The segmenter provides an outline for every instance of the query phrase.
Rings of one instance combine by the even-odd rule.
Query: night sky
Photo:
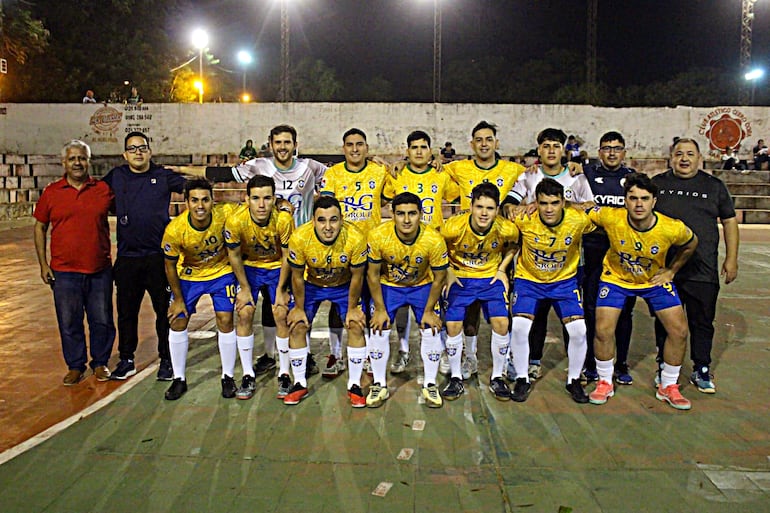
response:
[[[741,0],[679,0],[663,1],[599,0],[598,39],[599,79],[613,86],[649,83],[670,78],[693,67],[721,67],[739,70]],[[291,60],[295,63],[305,57],[321,58],[345,78],[359,77],[363,80],[379,75],[395,84],[408,80],[411,74],[432,70],[433,0],[287,0],[290,16]],[[551,48],[571,48],[584,57],[586,41],[586,2],[558,0],[440,0],[443,6],[443,67],[452,60],[478,58],[486,55],[506,58],[512,67],[541,55]],[[251,50],[259,59],[252,72],[256,78],[278,72],[280,59],[280,0],[200,0],[176,30],[178,39],[186,42],[193,27],[204,26],[210,33],[210,50],[227,67],[239,69],[234,54],[241,48]],[[754,8],[753,41],[753,59],[756,64],[770,66],[770,1],[759,0]],[[575,72],[584,75],[582,67]]]

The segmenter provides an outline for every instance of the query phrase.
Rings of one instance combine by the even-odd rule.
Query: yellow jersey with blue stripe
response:
[[[352,276],[350,268],[361,266],[366,263],[367,255],[366,236],[352,223],[343,221],[340,232],[335,240],[329,244],[322,243],[316,235],[313,222],[311,221],[296,229],[289,240],[289,251],[288,260],[290,265],[294,267],[305,267],[305,280],[309,283],[321,287],[335,287],[349,283]]]
[[[386,168],[373,162],[367,162],[366,166],[358,171],[352,171],[348,169],[346,162],[341,162],[329,168],[325,173],[322,184],[321,194],[331,194],[339,200],[342,210],[343,219],[355,224],[363,231],[367,233],[381,223],[381,208],[382,194],[388,172]]]
[[[640,289],[649,287],[649,281],[661,268],[665,267],[666,254],[672,246],[683,246],[693,239],[693,231],[681,221],[666,216],[654,211],[655,221],[652,227],[644,231],[637,230],[628,223],[628,213],[626,209],[602,207],[595,207],[588,214],[591,220],[606,231],[610,242],[610,248],[607,252],[603,261],[602,280],[629,289]]]
[[[520,175],[527,169],[519,163],[499,159],[489,168],[480,167],[473,159],[452,161],[441,168],[458,184],[460,191],[460,208],[465,211],[471,208],[471,190],[481,183],[489,182],[495,185],[500,191],[500,203],[511,193]]]
[[[459,198],[460,191],[458,186],[447,173],[440,173],[430,166],[423,172],[414,172],[408,164],[399,174],[397,178],[388,175],[382,196],[389,201],[399,194],[405,192],[410,192],[415,194],[421,199],[422,207],[421,221],[431,227],[439,229],[444,221],[442,210],[443,201],[452,202]]]
[[[240,205],[227,219],[225,225],[225,242],[228,248],[234,248],[240,246],[243,263],[246,266],[270,270],[280,268],[283,253],[288,247],[289,239],[294,229],[294,220],[291,214],[274,208],[267,222],[263,227],[253,220],[248,205]]]
[[[220,277],[232,272],[225,247],[225,240],[224,231],[226,219],[239,205],[231,203],[221,203],[213,206],[211,214],[212,218],[208,226],[201,230],[193,227],[189,219],[189,212],[184,212],[171,221],[165,228],[162,244],[164,255],[168,259],[177,261],[177,269],[180,279],[192,281],[206,281]]]
[[[515,270],[515,278],[520,278],[539,283],[553,283],[576,276],[580,258],[580,252],[583,235],[594,231],[596,227],[585,213],[573,208],[564,208],[562,220],[554,226],[547,226],[536,213],[529,217],[518,216],[514,222],[521,232],[520,245],[521,249]]]
[[[416,239],[411,243],[406,243],[401,240],[396,232],[394,221],[387,221],[368,234],[368,260],[371,265],[381,265],[380,283],[391,286],[400,287],[414,287],[433,283],[433,270],[441,270],[448,268],[447,249],[444,240],[437,231],[423,224],[419,228],[419,232]]]
[[[520,232],[514,223],[501,217],[497,216],[488,230],[484,233],[478,233],[470,226],[470,214],[466,212],[460,212],[447,220],[441,229],[441,233],[447,245],[449,262],[457,277],[466,278],[493,278],[503,258],[504,253],[519,239]]]

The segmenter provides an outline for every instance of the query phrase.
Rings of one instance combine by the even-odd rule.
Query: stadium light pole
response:
[[[242,89],[244,96],[246,93],[246,74],[247,66],[253,62],[253,57],[248,51],[242,50],[237,53],[237,58],[239,62],[243,68],[243,74]]]
[[[203,54],[204,50],[208,45],[209,40],[207,32],[204,30],[199,28],[194,30],[192,34],[192,42],[194,47],[199,50],[199,75],[200,87],[198,88],[199,94],[199,103],[203,104]]]
[[[286,102],[290,100],[289,83],[290,85],[290,33],[289,20],[287,8],[287,0],[280,0],[281,28],[281,68],[280,91],[280,102]]]
[[[434,6],[434,31],[433,54],[433,102],[438,104],[441,100],[441,78],[442,72],[441,68],[442,62],[442,8],[441,4],[442,0],[433,0]]]
[[[762,78],[765,73],[763,69],[759,68],[754,68],[747,72],[744,77],[746,81],[750,82],[751,86],[750,101],[750,105],[754,105],[755,90],[756,82]]]

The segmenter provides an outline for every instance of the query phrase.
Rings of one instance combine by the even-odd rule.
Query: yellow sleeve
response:
[[[446,177],[446,181],[444,189],[444,194],[443,199],[447,202],[454,202],[460,198],[461,192],[458,184],[447,174]]]

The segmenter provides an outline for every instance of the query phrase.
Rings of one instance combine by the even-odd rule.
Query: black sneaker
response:
[[[171,362],[169,359],[161,359],[157,373],[157,381],[171,381],[173,378],[173,370]]]
[[[264,354],[255,361],[254,368],[255,375],[261,375],[266,373],[276,368],[276,360],[270,357],[266,354]]]
[[[222,397],[227,399],[235,397],[237,392],[237,387],[233,377],[225,375],[221,380],[222,392]]]
[[[306,367],[306,377],[310,377],[312,375],[320,373],[317,363],[316,363],[312,354],[308,353]]]
[[[129,359],[125,360],[121,359],[114,370],[111,373],[111,379],[118,380],[124,380],[131,376],[135,375],[137,372],[135,366],[134,361]]]
[[[524,378],[517,378],[515,383],[513,392],[511,394],[511,399],[516,402],[524,402],[526,401],[531,390],[531,384]]]
[[[565,388],[570,395],[573,400],[577,403],[584,404],[589,402],[589,398],[586,393],[579,379],[573,379]]]
[[[165,393],[165,399],[170,401],[177,400],[183,395],[187,392],[187,386],[186,381],[180,378],[174,378],[169,389]]]
[[[457,399],[464,394],[464,387],[463,383],[461,379],[456,377],[452,377],[442,391],[441,394],[444,398],[451,401]]]
[[[502,378],[503,377],[498,377],[491,380],[489,386],[489,390],[494,394],[495,398],[501,401],[506,401],[510,400],[511,396],[511,392],[508,386]]]
[[[288,395],[291,390],[292,386],[291,378],[286,374],[282,374],[277,378],[278,382],[278,391],[276,397],[282,400]]]
[[[237,399],[243,400],[247,400],[253,397],[256,388],[255,377],[250,375],[244,375],[242,379],[241,385],[236,394]]]

